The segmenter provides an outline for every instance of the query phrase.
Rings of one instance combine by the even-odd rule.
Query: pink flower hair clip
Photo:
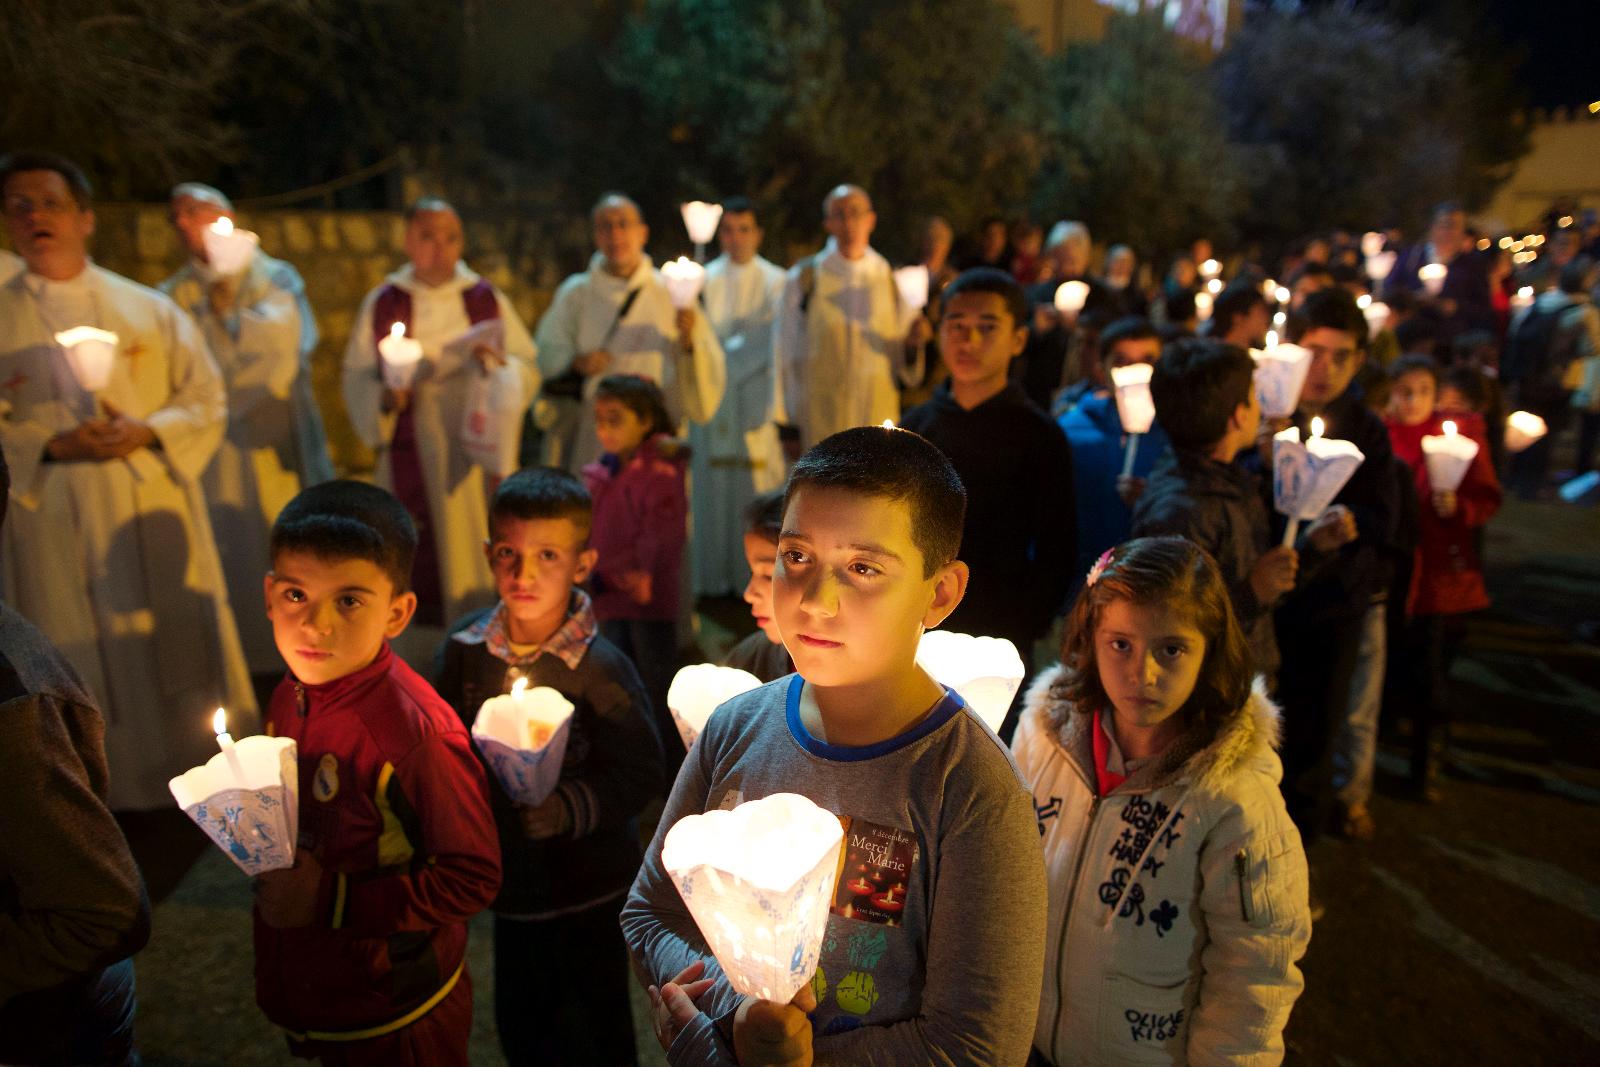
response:
[[[1092,588],[1100,578],[1113,559],[1114,549],[1108,549],[1099,556],[1087,574],[1085,584],[1086,588]]]

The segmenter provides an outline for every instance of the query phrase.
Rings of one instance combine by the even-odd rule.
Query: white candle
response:
[[[218,274],[228,276],[240,273],[248,267],[259,245],[259,237],[251,231],[236,228],[232,218],[221,216],[202,231],[202,239],[210,266]]]
[[[1429,263],[1419,269],[1418,275],[1423,284],[1426,291],[1430,296],[1438,296],[1442,289],[1448,273],[1448,269],[1443,263]]]
[[[497,779],[514,802],[532,808],[546,800],[558,782],[565,755],[571,717],[576,708],[555,689],[542,686],[530,687],[526,677],[517,677],[509,693],[491,697],[481,704],[470,733]]]
[[[1528,411],[1515,411],[1508,416],[1506,425],[1505,444],[1507,451],[1511,453],[1520,453],[1547,434],[1547,425],[1541,417]]]
[[[667,703],[686,749],[691,747],[715,709],[734,697],[760,686],[762,682],[752,674],[739,669],[704,663],[682,667],[674,676],[667,695]]]
[[[1431,489],[1452,492],[1458,489],[1479,450],[1478,442],[1459,434],[1457,426],[1453,421],[1446,420],[1441,425],[1442,435],[1424,435],[1421,441]]]
[[[1532,306],[1535,298],[1534,290],[1530,285],[1519,288],[1510,301],[1511,307],[1518,310]]]
[[[1365,261],[1366,272],[1369,278],[1375,282],[1380,282],[1387,278],[1393,268],[1396,257],[1396,253],[1392,251],[1382,251],[1367,257]]]
[[[720,204],[697,201],[682,203],[680,209],[683,221],[692,243],[701,246],[708,244],[715,234],[724,210]]]
[[[919,311],[928,305],[930,283],[928,269],[920,264],[896,269],[892,274],[903,304],[909,309]]]
[[[256,735],[235,741],[227,730],[226,711],[219,707],[211,719],[220,753],[169,782],[169,790],[177,803],[248,875],[289,867],[293,864],[298,822],[298,767],[294,740]]]

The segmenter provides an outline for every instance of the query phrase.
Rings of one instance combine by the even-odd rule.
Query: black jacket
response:
[[[574,705],[558,792],[571,811],[574,827],[569,834],[543,840],[528,839],[513,803],[491,770],[486,767],[502,853],[502,887],[493,909],[500,915],[522,918],[551,918],[563,911],[621,896],[631,884],[642,859],[637,823],[639,812],[662,787],[663,758],[649,699],[632,661],[597,634],[574,670],[554,654],[540,654],[522,669],[532,686],[552,686]],[[486,643],[465,643],[459,637],[499,605],[459,621],[441,649],[435,687],[469,729],[483,701],[508,691],[507,674],[510,665],[491,653]]]
[[[1043,634],[1062,605],[1076,558],[1073,470],[1070,446],[1061,428],[1028,400],[1016,382],[969,412],[954,401],[948,382],[927,402],[904,413],[901,425],[926,437],[950,459],[968,492],[960,559],[969,565],[971,576],[966,596],[944,626],[955,631],[1029,642],[1018,647],[1026,662],[1032,641]]]

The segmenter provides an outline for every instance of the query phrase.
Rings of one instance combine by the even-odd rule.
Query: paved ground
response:
[[[1328,907],[1304,964],[1308,987],[1289,1025],[1290,1062],[1311,1065],[1455,1064],[1600,1064],[1600,657],[1600,647],[1577,639],[1578,623],[1600,617],[1600,510],[1511,503],[1489,530],[1496,608],[1475,626],[1453,677],[1457,727],[1442,802],[1428,807],[1399,797],[1402,748],[1391,742],[1383,747],[1374,811],[1380,834],[1369,844],[1321,841],[1312,852],[1314,876]],[[247,1067],[285,1062],[281,1041],[256,1010],[251,997],[248,888],[242,876],[179,816],[130,827],[157,900],[155,938],[139,959],[141,1043],[151,1067]],[[490,972],[485,924],[473,928],[472,965],[479,1007],[474,1063],[500,1064],[488,1012]],[[701,630],[709,643],[720,644],[740,619],[738,604],[711,604]],[[642,1063],[664,1062],[641,1026]]]

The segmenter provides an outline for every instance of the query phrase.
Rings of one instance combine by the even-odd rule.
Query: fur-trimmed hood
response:
[[[1274,751],[1279,745],[1281,733],[1281,709],[1267,696],[1265,678],[1257,676],[1248,700],[1220,726],[1208,731],[1196,727],[1185,733],[1163,753],[1129,777],[1125,787],[1131,790],[1153,789],[1184,782],[1194,785],[1215,785],[1250,768],[1279,779],[1282,769]],[[1095,781],[1091,732],[1094,716],[1076,711],[1060,692],[1066,670],[1059,664],[1042,673],[1028,689],[1024,714],[1038,716],[1041,731],[1054,739],[1090,783]]]

